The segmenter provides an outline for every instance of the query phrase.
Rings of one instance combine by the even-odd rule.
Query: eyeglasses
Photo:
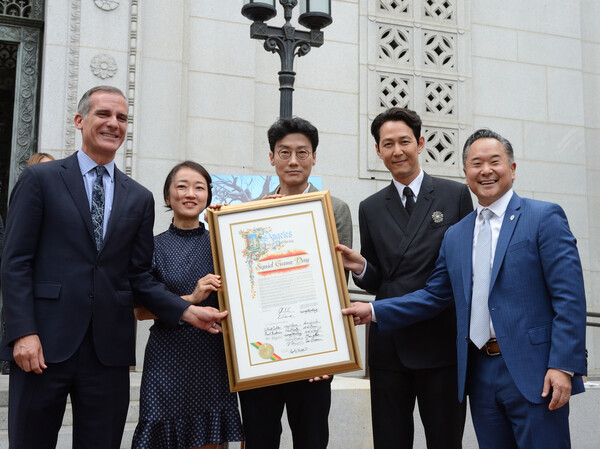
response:
[[[277,151],[278,156],[283,160],[287,160],[291,158],[292,154],[295,153],[297,159],[300,160],[305,160],[311,155],[311,151],[302,149],[303,150],[292,151],[284,149]]]

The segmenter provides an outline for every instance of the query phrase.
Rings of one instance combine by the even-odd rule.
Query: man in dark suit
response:
[[[331,376],[322,377],[243,391],[239,393],[247,449],[278,449],[280,445],[280,436],[282,431],[281,418],[285,406],[292,435],[294,449],[326,449],[329,439],[328,418],[331,400]],[[309,122],[299,117],[277,120],[268,131],[270,164],[274,166],[279,179],[279,186],[263,198],[276,198],[286,195],[293,195],[318,191],[308,180],[312,169],[316,162],[316,152],[319,141],[318,130]],[[348,246],[352,246],[352,226],[350,210],[345,202],[332,196],[332,205],[339,241]]]
[[[516,167],[511,143],[493,131],[485,129],[475,132],[465,143],[463,155],[467,184],[478,199],[478,209],[446,232],[435,268],[424,289],[399,297],[368,304],[356,304],[342,313],[354,315],[356,325],[375,320],[381,333],[406,326],[435,314],[452,304],[457,308],[458,391],[461,401],[468,393],[474,426],[480,449],[570,448],[568,400],[572,394],[583,392],[582,376],[586,373],[585,348],[586,306],[582,270],[576,244],[563,211],[558,205],[519,197],[512,189]],[[361,260],[350,254],[345,263],[353,265]]]
[[[424,147],[424,138],[421,134],[421,118],[413,111],[402,108],[392,108],[376,116],[371,127],[377,153],[393,176],[390,185],[360,203],[359,218],[362,256],[366,261],[360,271],[355,272],[354,279],[358,286],[376,295],[376,299],[403,295],[423,287],[435,264],[444,234],[449,226],[456,223],[474,209],[467,186],[456,182],[429,176],[421,170],[418,158]],[[370,326],[368,359],[370,372],[373,437],[375,449],[395,447],[412,448],[414,430],[413,415],[416,398],[424,427],[428,449],[461,448],[466,408],[457,401],[456,358],[456,321],[453,308],[449,308],[437,316],[417,324],[388,333],[381,333],[376,324]]]
[[[136,297],[155,314],[175,326],[182,320],[213,333],[218,332],[216,324],[227,314],[214,309],[192,306],[155,281],[150,274],[153,246],[154,201],[151,193],[115,168],[114,157],[126,134],[127,118],[127,103],[121,91],[113,87],[99,86],[85,93],[79,103],[74,125],[82,132],[82,149],[66,159],[31,166],[24,170],[13,190],[7,220],[2,269],[2,283],[6,326],[2,354],[14,360],[10,372],[9,403],[9,439],[11,449],[55,448],[68,394],[71,399],[73,411],[73,448],[119,449],[129,402],[129,366],[135,364],[135,330],[133,309]]]

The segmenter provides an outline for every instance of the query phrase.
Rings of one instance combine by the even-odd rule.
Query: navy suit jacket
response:
[[[98,253],[94,242],[90,208],[76,154],[64,159],[25,168],[13,190],[6,225],[6,237],[2,263],[2,287],[4,303],[5,328],[3,356],[12,360],[12,345],[16,339],[29,334],[39,334],[46,363],[62,362],[74,354],[91,324],[96,352],[100,361],[107,366],[135,365],[135,321],[133,311],[135,298],[166,322],[176,325],[188,303],[154,280],[150,272],[153,248],[154,201],[151,192],[115,168],[114,179],[114,200],[103,246]]]
[[[518,389],[529,402],[543,403],[541,395],[545,373],[549,367],[574,372],[572,394],[583,392],[582,375],[586,374],[585,348],[586,306],[582,270],[575,239],[570,230],[564,212],[558,205],[519,197],[514,193],[506,210],[499,236],[493,264],[489,298],[489,309],[500,348],[509,371]],[[472,285],[472,244],[476,214],[474,211],[446,232],[436,266],[424,289],[402,297],[374,302],[373,306],[380,331],[391,330],[421,320],[454,303],[457,316],[457,340],[459,399],[464,399],[468,358],[470,309]]]
[[[362,280],[355,280],[358,286],[375,294],[377,300],[405,294],[423,288],[435,265],[443,237],[448,228],[473,211],[473,203],[467,186],[453,181],[432,177],[425,173],[416,204],[410,218],[402,203],[399,193],[393,182],[383,189],[361,202],[359,210],[361,253],[367,261],[367,269]],[[393,370],[405,367],[412,369],[428,369],[454,365],[456,361],[455,339],[456,333],[456,320],[453,308],[449,307],[435,317],[392,332],[381,333],[377,324],[370,325],[369,342],[369,364],[372,368]]]

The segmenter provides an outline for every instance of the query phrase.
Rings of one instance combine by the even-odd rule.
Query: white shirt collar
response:
[[[424,179],[424,173],[421,168],[418,175],[408,186],[413,192],[416,198],[419,194],[423,179]],[[403,190],[407,186],[399,182],[392,178],[392,180],[401,198],[403,199],[404,195]]]
[[[512,188],[501,197],[489,206],[483,206],[478,203],[477,208],[477,216],[479,217],[481,211],[485,208],[490,210],[498,217],[503,217],[506,211],[508,205],[512,197],[514,192]]]

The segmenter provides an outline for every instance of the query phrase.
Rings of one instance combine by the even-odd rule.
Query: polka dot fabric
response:
[[[242,441],[243,433],[238,410],[237,395],[229,392],[222,335],[214,335],[185,324],[173,329],[157,320],[150,330],[150,336],[146,348],[140,396],[140,415],[133,439],[132,449],[181,449],[231,441]],[[178,295],[190,294],[194,290],[197,280],[214,271],[213,266],[209,233],[202,227],[191,230],[182,230],[171,225],[169,230],[155,237],[154,270],[155,277]],[[218,307],[217,295],[213,293],[200,305]]]

